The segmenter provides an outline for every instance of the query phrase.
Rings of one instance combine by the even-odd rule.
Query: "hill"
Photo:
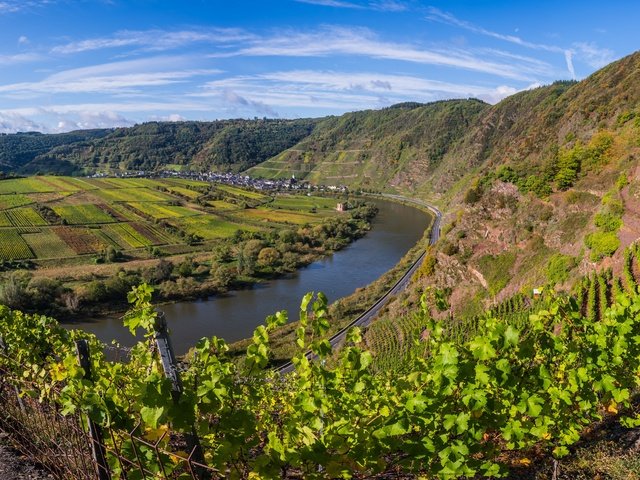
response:
[[[399,177],[410,177],[413,183],[422,184],[429,173],[440,164],[451,147],[466,134],[467,130],[489,106],[477,99],[444,101],[427,104],[406,103],[379,110],[371,110],[348,113],[339,117],[330,117],[321,121],[313,133],[299,143],[266,162],[249,170],[249,174],[270,178],[286,177],[293,175],[315,182],[333,184],[337,183],[360,187],[381,189]]]
[[[241,171],[274,155],[291,146],[309,134],[313,129],[317,121],[312,119],[290,120],[226,120],[210,122],[150,122],[131,127],[54,135],[30,134],[0,135],[0,171],[28,174],[40,173],[77,174],[96,171],[139,170],[152,170],[167,168],[226,171]]]
[[[0,134],[0,170],[5,172],[16,170],[42,155],[58,147],[86,143],[103,137],[111,133],[110,129],[76,131],[60,134],[43,134],[36,132],[32,132],[12,134]],[[59,172],[72,173],[76,168],[67,161],[62,159],[58,166]]]

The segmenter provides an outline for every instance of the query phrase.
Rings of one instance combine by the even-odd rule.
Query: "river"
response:
[[[319,260],[293,274],[257,285],[250,289],[231,292],[224,296],[215,296],[205,300],[182,302],[160,306],[166,315],[175,351],[179,355],[184,353],[201,338],[215,335],[231,342],[252,336],[253,329],[264,322],[265,317],[279,310],[288,310],[291,320],[296,318],[302,296],[309,291],[321,291],[326,294],[330,303],[372,282],[394,266],[422,236],[429,223],[429,216],[416,208],[388,201],[376,200],[379,210],[367,235],[328,257]],[[133,344],[134,339],[123,326],[120,318],[103,318],[97,320],[73,323],[73,328],[80,328],[93,333],[104,342],[110,343],[113,339],[126,346]]]

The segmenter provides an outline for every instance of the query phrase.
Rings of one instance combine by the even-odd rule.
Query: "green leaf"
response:
[[[157,429],[159,420],[164,413],[164,407],[145,407],[140,408],[140,414],[143,421],[145,425],[153,429]]]

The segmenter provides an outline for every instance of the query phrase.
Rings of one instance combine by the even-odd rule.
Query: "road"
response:
[[[332,336],[329,340],[330,344],[334,348],[341,344],[344,340],[349,329],[356,326],[361,327],[367,327],[376,317],[389,300],[407,287],[413,275],[422,263],[427,252],[423,252],[402,277],[372,306],[349,324]],[[381,194],[382,197],[414,204],[419,205],[428,209],[434,214],[434,221],[431,228],[429,244],[432,245],[436,243],[440,237],[442,212],[434,206],[420,200],[407,198],[399,195],[385,194]],[[277,372],[283,374],[289,373],[294,370],[294,366],[292,362],[288,362],[274,369]],[[307,358],[313,358],[314,356],[312,352],[307,352]]]

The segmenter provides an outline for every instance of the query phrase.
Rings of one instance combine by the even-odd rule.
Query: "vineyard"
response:
[[[33,253],[26,242],[24,240],[15,230],[0,230],[0,260],[15,260],[33,258]]]
[[[185,238],[190,235],[212,242],[231,237],[239,230],[255,231],[275,229],[287,224],[317,223],[333,211],[327,208],[322,215],[309,213],[309,205],[332,205],[336,202],[332,199],[284,196],[274,209],[244,210],[245,203],[265,203],[272,200],[268,195],[225,185],[213,185],[200,181],[179,179],[119,178],[80,178],[43,176],[0,180],[0,232],[4,236],[0,259],[4,260],[37,259],[69,259],[78,255],[87,256],[86,263],[93,262],[90,256],[101,255],[107,246],[134,253],[137,258],[149,257],[149,247],[166,247],[166,254],[171,255],[177,247],[180,252],[199,250],[197,246],[186,245]],[[227,198],[232,204],[219,199]]]
[[[66,222],[71,225],[83,225],[115,222],[116,220],[96,205],[90,204],[85,205],[73,205],[54,207],[53,210]]]
[[[581,431],[594,421],[621,411],[624,425],[640,425],[640,417],[630,409],[630,398],[640,385],[640,296],[624,291],[597,321],[582,314],[575,300],[548,297],[548,308],[530,315],[520,328],[488,315],[479,319],[478,333],[465,340],[452,340],[446,333],[447,323],[432,320],[424,297],[422,309],[403,327],[408,336],[420,331],[420,349],[411,349],[402,361],[402,368],[373,368],[373,352],[364,349],[359,329],[353,329],[341,351],[333,352],[324,337],[330,324],[325,296],[305,296],[300,309],[294,373],[282,379],[268,369],[270,332],[288,321],[283,311],[271,316],[255,333],[241,366],[228,357],[225,342],[215,338],[201,340],[181,368],[174,362],[163,322],[150,303],[151,289],[143,284],[128,296],[135,306],[123,319],[132,332],[142,329],[147,337],[131,350],[125,363],[106,361],[101,344],[86,333],[62,330],[53,319],[0,309],[2,350],[0,354],[2,428],[14,432],[33,455],[47,442],[43,464],[66,478],[92,478],[97,468],[101,478],[277,478],[364,478],[383,473],[387,476],[411,473],[444,479],[502,475],[510,466],[529,464],[532,457],[547,452],[560,460],[580,437]],[[310,362],[304,354],[309,348],[319,359]],[[392,325],[377,326],[383,335]],[[76,442],[84,431],[85,447]],[[86,339],[90,356],[85,351],[81,339]]]
[[[616,277],[610,269],[593,273],[580,279],[571,293],[571,298],[576,302],[577,308],[582,315],[594,322],[602,321],[608,309],[619,295],[638,293],[638,278],[640,278],[640,243],[635,243],[625,250],[622,278]],[[466,342],[472,337],[481,333],[481,329],[488,318],[496,318],[506,325],[525,331],[532,313],[550,308],[551,300],[545,293],[535,297],[519,293],[490,308],[482,315],[470,317],[458,318],[451,316],[443,327],[443,335],[455,342]],[[367,329],[364,335],[365,342],[373,354],[375,367],[383,370],[404,364],[409,351],[414,349],[414,344],[424,332],[424,326],[416,316],[399,319],[384,319],[373,324]]]

